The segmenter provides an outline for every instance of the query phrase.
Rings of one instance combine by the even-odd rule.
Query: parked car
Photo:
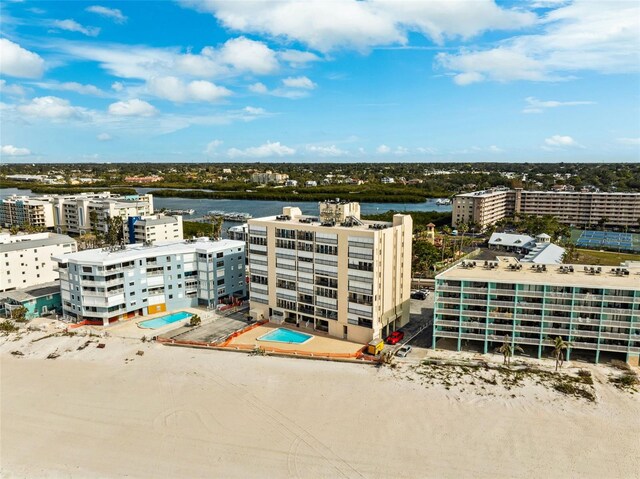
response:
[[[412,347],[409,345],[403,345],[395,352],[396,356],[401,357],[405,357],[412,351]]]
[[[391,345],[395,345],[396,344],[404,338],[404,332],[402,331],[393,331],[386,339],[386,343]]]
[[[410,295],[411,299],[420,300],[424,300],[427,298],[427,294],[421,291],[416,291],[418,292],[415,292]]]

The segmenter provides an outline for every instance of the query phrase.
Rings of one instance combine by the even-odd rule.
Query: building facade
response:
[[[512,190],[496,188],[494,189],[456,195],[453,202],[452,226],[457,227],[461,224],[473,223],[483,228],[493,224],[505,217],[519,214],[537,216],[547,215],[556,217],[561,223],[582,227],[603,224],[607,227],[637,227],[640,216],[640,193],[581,192],[573,191],[530,191],[519,189]]]
[[[56,270],[56,263],[51,257],[76,251],[76,241],[68,236],[50,233],[37,233],[20,235],[0,234],[0,292],[24,289],[44,283],[48,283],[57,280],[59,276]]]
[[[65,316],[74,320],[98,321],[104,324],[133,317],[200,305],[210,306],[246,297],[245,256],[245,246],[243,242],[228,240],[214,241],[202,239],[159,243],[155,245],[136,244],[118,247],[90,250],[55,257],[60,273],[62,307]]]
[[[274,183],[279,184],[284,182],[289,179],[289,174],[275,173],[271,171],[267,171],[265,172],[259,172],[253,173],[251,177],[251,181],[255,183],[264,184]]]
[[[128,241],[130,244],[150,242],[179,241],[183,239],[183,221],[182,216],[178,215],[174,216],[167,216],[161,215],[155,215],[143,217],[137,216],[131,216],[127,219]]]
[[[631,263],[626,267],[614,267],[575,265],[541,265],[521,264],[511,258],[503,258],[495,262],[467,261],[455,266],[436,276],[433,336],[434,348],[444,340],[458,350],[474,345],[484,353],[490,352],[501,346],[507,335],[512,343],[527,349],[532,356],[541,357],[544,349],[550,347],[554,338],[559,336],[571,344],[566,357],[579,353],[597,362],[603,353],[615,355],[637,366],[640,353],[640,263]]]
[[[412,219],[407,215],[394,215],[392,223],[360,220],[360,204],[336,200],[320,203],[320,215],[316,217],[302,215],[298,207],[285,207],[282,215],[249,220],[249,257],[251,314],[254,319],[268,319],[275,322],[283,321],[324,332],[332,336],[362,343],[384,336],[406,324],[409,319],[409,301],[411,277]]]
[[[108,192],[86,193],[72,195],[12,196],[2,199],[0,205],[0,224],[6,227],[30,225],[65,232],[77,234],[95,229],[102,232],[106,231],[109,217],[121,216],[125,222],[129,216],[147,216],[153,214],[153,198],[151,194],[141,195],[115,195]],[[95,218],[95,224],[91,222]]]

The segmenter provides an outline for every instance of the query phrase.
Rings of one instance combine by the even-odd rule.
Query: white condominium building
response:
[[[128,242],[132,244],[137,243],[171,241],[178,241],[183,239],[183,223],[182,216],[178,215],[174,216],[166,216],[162,214],[143,217],[137,216],[129,217],[127,221],[128,237]]]
[[[530,191],[519,189],[496,189],[460,194],[454,198],[453,209],[452,226],[457,227],[461,224],[474,223],[483,228],[494,223],[507,216],[518,214],[538,216],[548,215],[556,217],[561,223],[578,226],[591,226],[603,223],[608,227],[616,227],[637,226],[640,218],[640,193],[581,192],[573,191]]]
[[[282,215],[249,220],[249,255],[251,316],[256,319],[262,318],[277,322],[283,321],[325,332],[332,336],[362,343],[385,336],[408,322],[411,275],[412,240],[412,218],[408,215],[395,214],[392,223],[360,220],[360,204],[337,200],[321,202],[319,217],[302,215],[299,207],[284,207]]]
[[[62,308],[65,316],[79,321],[83,320],[94,321],[104,324],[137,316],[175,310],[200,305],[210,306],[246,296],[245,255],[245,242],[228,240],[212,241],[205,238],[161,243],[153,245],[138,244],[90,250],[55,257],[60,273]]]
[[[54,228],[59,232],[79,233],[89,231],[94,228],[102,232],[106,231],[108,217],[121,216],[126,221],[129,216],[145,216],[153,214],[153,198],[151,194],[141,195],[114,195],[108,192],[86,193],[72,195],[11,196],[1,200],[0,215],[0,224],[6,227],[29,225]],[[93,217],[96,221],[95,225],[91,223]]]
[[[76,241],[68,236],[49,233],[35,233],[37,234],[19,235],[0,234],[0,292],[27,288],[32,286],[57,280],[59,276],[55,269],[56,263],[51,256],[76,252]]]

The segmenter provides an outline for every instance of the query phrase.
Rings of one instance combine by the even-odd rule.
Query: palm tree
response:
[[[510,336],[506,335],[502,346],[496,350],[503,355],[504,359],[504,365],[510,366],[510,360],[514,353],[515,352],[519,352],[524,353],[524,350],[520,346],[516,345],[512,345]]]
[[[563,350],[567,349],[572,345],[568,342],[566,342],[559,336],[555,338],[554,349],[553,353],[556,360],[556,366],[555,371],[557,372],[559,367],[561,368],[564,361],[564,355]]]
[[[217,215],[212,217],[212,228],[213,238],[217,239],[221,238],[222,234],[222,227],[224,219],[223,216]]]

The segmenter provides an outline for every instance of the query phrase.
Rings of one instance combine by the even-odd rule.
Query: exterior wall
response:
[[[362,343],[381,337],[407,323],[409,319],[412,219],[407,215],[395,215],[393,224],[381,229],[370,229],[363,227],[324,226],[298,222],[295,215],[300,210],[285,207],[285,214],[294,213],[293,221],[280,221],[270,218],[249,220],[249,253],[251,312],[258,319],[282,320],[310,327],[336,337]]]
[[[202,241],[191,243],[194,247],[173,254],[167,246],[149,247],[133,259],[124,252],[119,261],[117,252],[107,260],[93,260],[78,259],[79,255],[59,258],[62,299],[64,314],[70,318],[102,321],[105,325],[114,320],[126,319],[136,315],[150,314],[163,311],[173,311],[197,305],[213,305],[230,296],[245,297],[246,293],[244,244],[235,242],[224,249],[216,248],[216,242]]]
[[[24,289],[32,286],[57,280],[59,276],[55,269],[56,263],[51,258],[58,255],[76,251],[76,242],[67,236],[61,235],[54,235],[47,233],[38,233],[40,234],[12,236],[12,243],[16,243],[19,238],[21,249],[2,251],[0,255],[0,292],[17,289]],[[39,241],[45,238],[52,238],[53,244],[42,245]]]
[[[464,342],[471,342],[480,346],[486,354],[501,345],[506,335],[511,337],[513,344],[532,347],[540,358],[545,347],[550,347],[553,338],[559,336],[571,343],[567,356],[573,351],[589,352],[598,362],[601,351],[625,354],[628,362],[640,354],[640,286],[635,278],[628,276],[628,286],[595,287],[591,285],[581,285],[577,277],[568,275],[565,282],[555,281],[545,284],[523,281],[516,283],[506,280],[501,281],[499,271],[487,272],[487,279],[450,279],[445,272],[436,278],[434,321],[434,349],[439,339],[448,338],[453,341],[456,348],[460,350]]]

